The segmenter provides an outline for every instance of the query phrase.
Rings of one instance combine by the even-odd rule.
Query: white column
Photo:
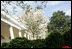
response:
[[[26,37],[26,33],[24,33],[24,37]]]
[[[11,39],[14,39],[13,27],[11,25],[10,27],[10,33]]]
[[[19,37],[22,37],[21,32],[19,29]]]
[[[28,35],[28,40],[29,38],[29,33]]]

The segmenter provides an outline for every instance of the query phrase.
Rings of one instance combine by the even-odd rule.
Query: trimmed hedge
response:
[[[11,41],[10,42],[8,46],[10,48],[30,48],[30,44],[29,43],[30,41],[25,38],[21,38],[19,37],[15,39],[14,39]]]
[[[33,48],[46,48],[45,40],[43,39],[36,39],[38,40],[34,40],[32,41],[33,45]]]
[[[7,48],[8,47],[8,43],[2,43],[2,48]]]
[[[44,48],[45,46],[44,40],[42,39],[33,40],[29,40],[25,38],[21,38],[20,37],[16,38],[10,41],[11,42],[7,44],[9,45],[3,46],[2,44],[2,48],[5,48],[3,47],[10,48]],[[6,46],[7,46],[8,47],[6,47]]]
[[[12,40],[8,43],[3,43],[1,47],[4,48],[62,48],[63,46],[67,46],[71,47],[71,31],[70,33],[71,30],[71,29],[67,31],[66,30],[62,36],[60,33],[56,32],[51,32],[46,39],[41,39],[33,40],[29,40],[25,38],[21,38],[19,37]]]

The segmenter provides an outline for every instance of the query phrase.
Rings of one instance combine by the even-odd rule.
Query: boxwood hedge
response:
[[[33,40],[29,40],[23,37],[21,38],[22,37],[18,37],[12,40],[8,43],[3,43],[1,47],[4,48],[60,48],[64,46],[68,46],[71,47],[71,32],[70,31],[72,30],[68,30],[67,32],[66,30],[62,36],[60,33],[56,32],[51,32],[46,39],[41,39]]]

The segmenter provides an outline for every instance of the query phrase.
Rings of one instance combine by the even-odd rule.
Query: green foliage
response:
[[[66,46],[70,46],[71,48],[71,29],[67,29],[69,30],[66,30],[62,36],[63,36],[64,40]]]
[[[48,35],[49,36],[45,38],[47,39],[41,39],[33,40],[29,40],[25,38],[21,38],[19,37],[12,40],[8,43],[4,43],[2,44],[2,48],[60,48],[64,46],[68,46],[71,47],[71,31],[70,33],[71,29],[66,30],[63,34],[62,34],[58,32],[53,31]]]
[[[25,38],[21,38],[19,37],[17,38],[16,38],[12,40],[7,44],[9,45],[3,46],[3,45],[2,43],[2,48],[5,48],[3,47],[8,48],[30,48],[29,43],[28,45],[29,42],[30,41]]]
[[[47,27],[48,29],[48,33],[49,31],[50,35],[48,35],[48,39],[45,40],[47,41],[51,41],[46,44],[51,48],[54,47],[52,48],[56,47],[57,43],[55,42],[59,41],[58,47],[59,45],[59,47],[66,46],[71,46],[71,34],[70,30],[71,26],[71,16],[66,16],[64,12],[62,11],[56,11],[58,12],[54,12],[52,18],[51,16],[50,22]],[[62,35],[59,35],[60,33]],[[62,43],[60,43],[61,40]],[[58,35],[56,35],[57,33]],[[63,40],[63,41],[62,42],[62,40]]]
[[[45,40],[43,39],[36,39],[38,40],[34,40],[32,41],[33,45],[33,48],[45,48],[46,47]]]
[[[29,44],[29,40],[28,40],[25,38],[15,38],[17,39],[12,39],[14,40],[10,41],[9,46],[11,48],[30,48]]]
[[[5,46],[3,43],[2,48],[41,48],[45,47],[45,44],[43,39],[31,40],[25,39],[27,38],[23,38],[17,37],[19,38],[16,38],[10,41],[10,43],[7,43]]]
[[[71,16],[66,16],[64,12],[62,11],[56,11],[58,12],[54,12],[52,18],[51,16],[50,23],[48,25],[48,31],[50,32],[52,30],[59,32],[64,32],[64,29],[70,27],[71,21]]]
[[[40,6],[35,7],[38,9],[42,9],[42,7]]]
[[[7,48],[8,47],[8,43],[2,43],[2,48]]]
[[[46,39],[46,44],[47,48],[60,48],[64,45],[64,41],[60,33],[56,32],[51,32],[49,36],[48,34],[48,37]]]

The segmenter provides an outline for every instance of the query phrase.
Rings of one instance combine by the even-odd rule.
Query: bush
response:
[[[4,46],[4,44],[2,44],[2,48],[5,48],[3,47],[8,48],[30,48],[31,46],[30,45],[30,41],[28,39],[24,38],[23,38],[17,37],[19,38],[16,38],[12,40],[8,43],[9,44]]]
[[[10,41],[9,46],[11,48],[30,48],[29,42],[31,42],[25,38],[15,38],[17,39],[12,39],[14,40]]]
[[[3,47],[7,48],[44,48],[45,46],[45,40],[43,39],[31,40],[25,39],[27,38],[23,38],[17,37],[19,38],[16,38],[12,40],[8,43],[8,45],[3,46],[4,44],[2,46],[3,49]],[[6,46],[7,46],[8,47],[6,47]]]
[[[61,48],[64,44],[64,40],[61,35],[60,33],[56,32],[51,32],[49,36],[48,34],[48,37],[46,39],[46,44],[47,48]]]
[[[7,48],[8,47],[8,43],[2,43],[2,47],[1,45],[2,48]]]
[[[4,43],[2,44],[2,48],[61,48],[65,46],[67,46],[71,47],[71,31],[70,33],[71,29],[67,30],[64,32],[65,33],[61,35],[60,33],[53,31],[50,33],[46,39],[41,39],[33,40],[29,40],[25,38],[21,38],[19,37],[12,40],[8,43]]]
[[[36,39],[38,40],[33,40],[32,44],[33,42],[33,48],[45,48],[46,47],[45,40],[43,39]]]
[[[62,34],[65,44],[65,46],[67,46],[71,47],[71,29],[67,30],[66,30],[63,35]]]

